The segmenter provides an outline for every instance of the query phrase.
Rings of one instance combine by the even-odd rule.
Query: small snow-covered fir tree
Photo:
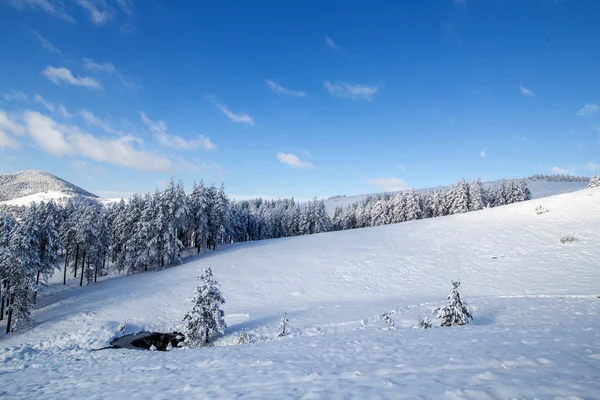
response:
[[[279,327],[279,331],[278,336],[281,337],[286,336],[289,332],[288,325],[289,321],[286,313],[285,312],[280,321]]]
[[[192,347],[205,346],[209,341],[210,336],[216,332],[223,333],[226,328],[226,324],[224,318],[224,312],[219,308],[225,301],[218,287],[218,282],[214,280],[211,268],[206,268],[203,275],[197,278],[201,283],[196,289],[193,300],[193,307],[185,316],[183,320],[187,322],[185,329],[185,339],[187,344]]]
[[[588,186],[588,188],[595,188],[600,187],[600,176],[599,178],[597,171],[590,180]]]
[[[458,289],[461,281],[452,281],[453,286],[448,297],[448,304],[444,306],[437,308],[433,311],[437,318],[442,318],[441,326],[452,326],[468,324],[469,320],[473,318],[468,308],[466,303],[464,303]]]
[[[391,316],[391,313],[384,313],[383,315],[383,319],[388,325],[388,329],[395,329],[395,324]]]

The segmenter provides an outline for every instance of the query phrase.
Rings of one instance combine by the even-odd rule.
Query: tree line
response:
[[[233,201],[227,197],[224,186],[194,184],[191,192],[187,195],[182,184],[171,180],[164,190],[144,195],[137,194],[129,199],[106,205],[86,197],[74,197],[61,204],[51,201],[24,207],[0,207],[0,319],[7,318],[7,333],[31,325],[38,287],[56,273],[61,273],[65,286],[69,275],[78,279],[80,286],[96,282],[99,277],[110,273],[131,273],[164,267],[181,262],[185,251],[198,253],[216,248],[223,244],[294,236],[395,223],[477,210],[527,200],[532,197],[525,181],[507,181],[485,189],[480,179],[468,184],[463,179],[445,190],[439,189],[423,193],[412,190],[392,195],[379,195],[336,209],[330,217],[323,199],[299,203],[293,199]]]

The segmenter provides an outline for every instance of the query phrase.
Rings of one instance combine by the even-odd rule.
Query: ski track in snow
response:
[[[467,214],[381,227],[232,245],[188,260],[185,264],[164,270],[108,279],[88,287],[64,290],[52,285],[41,292],[34,329],[0,338],[0,398],[133,398],[238,398],[309,399],[383,398],[504,399],[600,398],[600,234],[600,190],[594,189]],[[129,350],[91,350],[106,346],[115,336],[147,330],[169,331],[181,328],[181,319],[188,310],[200,270],[210,265],[227,301],[224,307],[229,328],[225,336],[215,339],[215,347],[157,352]],[[412,330],[420,316],[430,315],[432,309],[444,303],[452,279],[462,279],[461,291],[475,318],[469,326]],[[276,338],[279,319],[285,311],[289,316],[291,332],[287,338]],[[255,344],[233,345],[243,328],[262,339]],[[380,314],[390,311],[396,329],[389,329]],[[560,238],[570,233],[579,239],[574,244],[560,244]],[[551,211],[537,216],[534,210],[539,203]]]

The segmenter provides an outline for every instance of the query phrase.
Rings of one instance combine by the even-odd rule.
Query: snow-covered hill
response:
[[[588,182],[566,182],[528,179],[526,181],[534,199],[582,190],[588,186]],[[345,207],[351,204],[364,199],[370,196],[375,196],[383,193],[366,194],[349,196],[343,196],[332,198],[325,200],[326,210],[332,214],[337,206]],[[500,184],[501,180],[495,181],[484,182],[484,188]],[[418,193],[426,193],[437,188],[425,188],[423,189],[416,189]],[[448,189],[448,186],[443,186],[442,189],[444,190]],[[400,192],[389,192],[392,194]]]
[[[0,393],[7,398],[127,398],[131,399],[212,398],[310,399],[355,398],[403,398],[492,399],[515,398],[595,398],[600,391],[600,286],[600,189],[592,189],[470,213],[372,228],[231,245],[196,257],[177,267],[106,280],[91,286],[60,291],[60,286],[47,288],[40,296],[35,318],[40,323],[32,330],[0,337],[0,373],[3,378]],[[137,350],[92,350],[106,345],[114,337],[143,330],[169,331],[180,327],[196,285],[194,278],[210,265],[227,301],[224,307],[229,330],[209,348],[153,352]],[[418,318],[444,303],[452,279],[462,279],[461,291],[475,316],[469,326],[412,330]],[[249,345],[233,345],[244,328],[265,340]],[[277,339],[278,318],[286,311],[290,320],[291,335]],[[397,329],[388,330],[380,314],[391,311]],[[560,239],[569,234],[577,241],[564,245]],[[534,210],[540,203],[549,211],[539,216]]]
[[[60,178],[46,172],[37,170],[28,170],[14,173],[0,174],[0,203],[11,205],[28,205],[32,202],[46,201],[52,199],[56,199],[64,197],[83,196],[93,198],[97,198],[97,196]]]

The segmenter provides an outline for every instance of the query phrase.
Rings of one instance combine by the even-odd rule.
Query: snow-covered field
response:
[[[600,398],[600,189],[592,189],[466,214],[365,229],[232,245],[188,260],[182,265],[159,271],[108,279],[92,286],[61,291],[51,286],[40,297],[35,317],[39,324],[30,330],[0,338],[0,398],[126,398],[130,399],[171,398],[335,399],[342,398],[553,399]],[[96,350],[118,335],[146,330],[170,331],[181,327],[181,319],[190,307],[197,274],[210,265],[227,301],[224,307],[229,330],[210,348],[152,352],[137,350]],[[434,307],[443,304],[453,279],[462,279],[461,291],[475,318],[469,326],[412,330],[419,316],[429,315]],[[291,336],[276,339],[279,318],[285,311],[290,319]],[[233,345],[243,328],[264,339],[251,345]],[[380,314],[391,311],[397,328],[389,331]],[[578,240],[566,245],[559,240],[569,234]],[[550,211],[538,216],[534,210],[540,204]],[[124,321],[125,333],[117,330]]]

